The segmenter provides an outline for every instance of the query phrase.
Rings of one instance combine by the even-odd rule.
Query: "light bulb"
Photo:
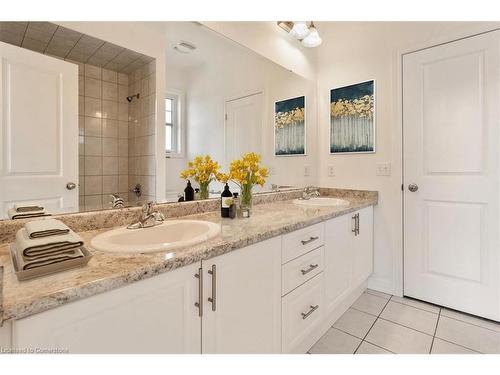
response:
[[[300,40],[303,39],[309,35],[310,31],[308,27],[307,26],[306,22],[302,21],[296,21],[298,22],[294,22],[293,28],[290,32],[291,35]]]
[[[313,25],[309,29],[309,34],[302,40],[302,44],[306,47],[310,48],[318,46],[322,43],[322,40],[317,30]]]

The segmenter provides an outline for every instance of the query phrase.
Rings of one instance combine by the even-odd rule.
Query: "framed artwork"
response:
[[[275,156],[297,156],[306,154],[306,119],[305,96],[301,96],[275,102],[274,115],[274,134]]]
[[[330,154],[351,153],[371,153],[375,152],[375,81],[371,80],[330,90]]]

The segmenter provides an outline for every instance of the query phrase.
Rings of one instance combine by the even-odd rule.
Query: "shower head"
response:
[[[131,96],[127,96],[126,98],[128,102],[133,102],[131,101],[135,98],[139,99],[140,95],[139,93],[136,94]]]

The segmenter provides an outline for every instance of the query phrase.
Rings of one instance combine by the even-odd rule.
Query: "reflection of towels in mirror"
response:
[[[33,218],[38,217],[51,216],[51,214],[46,212],[45,208],[40,206],[15,206],[9,209],[7,213],[9,218],[10,219],[14,219]]]

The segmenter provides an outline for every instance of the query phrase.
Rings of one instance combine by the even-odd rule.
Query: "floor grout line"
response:
[[[410,307],[423,311],[437,315],[438,313],[431,311],[418,307],[408,304],[395,300],[392,299],[392,296],[391,298],[391,302]],[[439,312],[441,309],[441,307],[439,307]]]
[[[433,337],[433,335],[419,330],[408,326],[397,322],[395,322],[386,318],[380,317],[379,319],[390,323],[395,324],[402,327],[409,329],[414,331],[428,336]]]
[[[481,328],[500,334],[500,331],[499,331],[489,328],[476,324],[463,320],[445,315],[441,315],[442,317],[450,319],[461,322],[462,323],[474,326],[475,327]],[[473,316],[476,318],[481,319],[481,318]],[[495,323],[497,322],[492,321],[490,322]],[[500,323],[498,323],[500,327]]]
[[[470,350],[478,354],[485,354],[482,352],[480,352],[476,350],[469,347],[467,347],[463,345],[450,341],[446,339],[444,339],[440,337],[434,337],[438,339],[446,342],[460,347],[466,349]]]
[[[437,330],[439,323],[441,312],[441,307],[439,310],[438,317],[436,323],[436,325],[434,331],[433,337],[429,351],[429,354],[431,354],[432,350],[436,335]]]
[[[365,340],[371,330],[375,324],[379,319],[380,316],[385,309],[389,302],[392,297],[391,295],[391,298],[388,299],[375,320],[368,330],[360,343],[357,347],[353,354],[357,354],[356,353],[359,349],[359,348]],[[386,348],[381,348],[384,349]]]

